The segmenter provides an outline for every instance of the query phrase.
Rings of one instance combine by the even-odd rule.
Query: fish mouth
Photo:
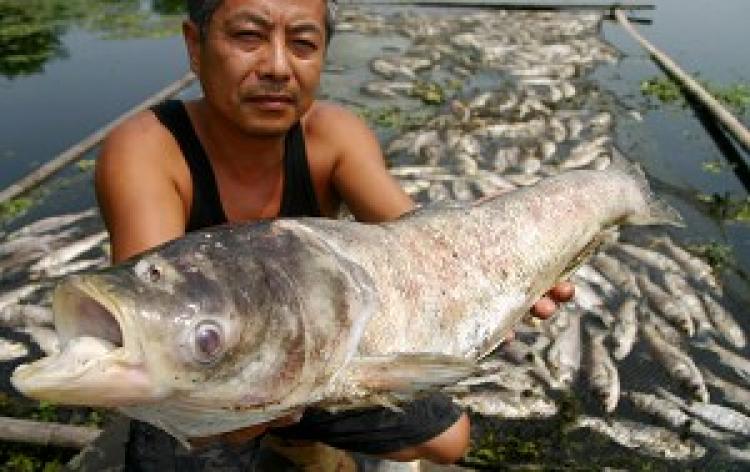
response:
[[[125,309],[106,288],[101,276],[72,276],[57,287],[54,294],[53,303],[56,330],[60,338],[60,352],[54,354],[29,364],[19,366],[12,375],[11,382],[22,393],[35,399],[65,404],[109,407],[131,405],[156,400],[159,396],[144,364],[143,352],[129,327],[129,317],[125,316]]]

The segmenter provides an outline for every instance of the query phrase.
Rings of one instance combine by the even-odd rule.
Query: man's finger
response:
[[[544,296],[533,305],[532,310],[533,315],[543,319],[549,318],[555,311],[557,307],[556,303],[548,296]]]
[[[561,282],[555,285],[548,293],[552,300],[558,303],[566,302],[573,298],[575,292],[575,288],[573,284],[569,282],[565,281],[566,282]]]

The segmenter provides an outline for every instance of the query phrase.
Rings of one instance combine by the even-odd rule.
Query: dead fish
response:
[[[635,297],[640,297],[641,294],[637,284],[635,275],[627,265],[621,263],[616,259],[604,253],[598,253],[591,258],[591,265],[599,271],[615,286],[621,290]]]
[[[613,354],[616,359],[621,360],[628,356],[637,338],[638,324],[636,310],[639,301],[629,296],[620,304],[617,313],[612,331],[612,339],[614,346]]]
[[[606,171],[573,171],[542,181],[534,187],[506,193],[472,205],[439,205],[421,208],[393,222],[370,224],[320,218],[286,219],[218,227],[188,234],[114,267],[66,278],[56,289],[53,305],[61,352],[15,369],[11,381],[25,395],[60,403],[118,407],[127,414],[150,423],[180,438],[211,435],[274,419],[311,405],[337,409],[411,398],[419,391],[442,388],[472,375],[476,362],[495,349],[549,287],[572,271],[598,241],[599,235],[614,223],[675,222],[675,213],[649,194],[643,175],[630,167],[611,167]]]
[[[46,286],[40,283],[30,283],[6,292],[0,293],[0,312],[11,306],[16,305]]]
[[[636,278],[640,289],[643,294],[649,301],[654,310],[663,316],[688,336],[691,337],[695,334],[695,327],[691,317],[679,298],[671,296],[655,283],[651,281],[647,274],[641,273]]]
[[[550,347],[547,353],[547,360],[554,378],[560,383],[570,387],[575,380],[580,369],[582,352],[581,345],[581,319],[580,314],[572,311],[567,311],[564,315],[568,321],[568,326],[559,334]]]
[[[578,277],[597,287],[605,298],[611,297],[618,292],[617,288],[610,283],[607,279],[589,264],[583,264],[578,269],[575,274]]]
[[[455,402],[479,414],[507,419],[519,419],[548,418],[558,414],[559,408],[556,402],[548,397],[530,392],[524,392],[483,390],[476,392],[472,392],[455,395]]]
[[[414,84],[410,82],[398,82],[376,81],[370,81],[361,86],[361,92],[366,95],[382,98],[394,98],[402,94],[407,94],[413,91],[414,87]]]
[[[9,327],[18,327],[32,325],[53,325],[53,314],[51,308],[44,306],[17,303],[7,306],[0,310],[0,326]]]
[[[701,367],[701,371],[707,384],[711,385],[721,392],[724,398],[724,400],[750,413],[750,390],[747,389],[719,377],[705,367]]]
[[[708,317],[707,312],[703,303],[696,293],[682,275],[671,272],[664,272],[662,276],[665,286],[671,295],[677,298],[693,319],[697,333],[717,333]]]
[[[670,271],[680,273],[682,268],[673,260],[655,251],[624,242],[620,242],[615,246],[616,250],[625,254],[635,260],[646,264],[652,267],[658,271]]]
[[[370,70],[375,73],[387,79],[392,79],[398,76],[402,76],[407,79],[416,80],[416,74],[410,69],[399,64],[395,64],[382,58],[377,58],[370,61]]]
[[[671,427],[690,431],[692,433],[720,441],[728,441],[732,439],[730,435],[726,433],[717,431],[710,428],[700,421],[689,415],[672,402],[650,394],[632,391],[623,393],[638,409],[658,418],[667,423]]]
[[[704,303],[709,317],[713,324],[724,339],[738,349],[744,349],[747,344],[746,337],[742,328],[730,313],[710,295],[704,292],[700,294],[701,299]]]
[[[64,227],[77,223],[83,220],[97,216],[99,212],[95,207],[81,212],[50,217],[39,220],[27,225],[20,229],[12,233],[8,238],[11,239],[23,236],[36,236],[53,231],[58,232]]]
[[[28,348],[22,343],[0,338],[0,362],[6,362],[15,360],[28,355]]]
[[[646,322],[641,324],[641,330],[649,344],[653,353],[661,362],[666,371],[673,377],[687,387],[691,393],[702,402],[709,402],[709,394],[704,382],[701,374],[690,357],[678,348],[668,343],[657,333],[656,328],[650,323]]]
[[[29,268],[31,272],[41,273],[45,273],[49,270],[64,264],[87,252],[108,239],[108,234],[105,230],[86,237],[76,242],[58,249],[42,258]]]
[[[591,342],[589,353],[588,374],[589,383],[596,396],[601,403],[605,412],[612,413],[616,408],[619,401],[620,393],[620,382],[617,368],[608,353],[607,349],[604,344],[605,334],[598,330],[592,329],[588,329]]]
[[[730,368],[741,378],[750,384],[750,361],[741,355],[735,353],[730,350],[725,348],[710,338],[702,340],[693,340],[693,345],[710,351],[715,353],[723,364]]]
[[[678,434],[667,429],[626,420],[608,421],[597,417],[580,416],[575,422],[574,427],[590,429],[608,437],[621,446],[632,449],[650,456],[673,460],[694,460],[702,457],[706,454],[706,449],[691,439],[683,440]]]
[[[39,347],[46,355],[51,356],[60,352],[60,340],[56,331],[48,327],[42,326],[24,326],[16,331],[29,335],[32,341],[38,345]]]
[[[657,394],[679,406],[684,410],[700,418],[705,421],[728,431],[748,436],[750,433],[750,417],[725,406],[701,402],[689,403],[661,387],[657,387]]]
[[[714,289],[718,289],[718,284],[714,275],[712,267],[701,259],[694,256],[674,242],[669,236],[665,236],[655,239],[655,242],[665,249],[678,264],[683,267],[684,271],[694,280],[705,283],[710,287]]]

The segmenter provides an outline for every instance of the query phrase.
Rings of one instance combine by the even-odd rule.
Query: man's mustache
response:
[[[286,84],[273,82],[266,82],[243,92],[242,96],[245,98],[250,98],[269,95],[284,95],[296,100],[297,94],[295,90],[290,90]]]

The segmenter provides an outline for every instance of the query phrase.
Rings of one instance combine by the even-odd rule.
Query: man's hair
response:
[[[205,38],[211,18],[223,0],[186,0],[189,19],[198,26],[201,38]],[[334,32],[334,25],[337,6],[337,0],[323,0],[326,8],[325,17],[325,36],[326,46],[329,42]]]

